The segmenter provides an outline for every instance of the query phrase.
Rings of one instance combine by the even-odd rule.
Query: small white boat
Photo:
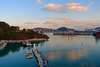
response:
[[[32,46],[32,45],[29,40],[26,45],[28,46]]]
[[[28,56],[25,58],[29,59],[33,58],[33,56]]]
[[[27,54],[32,54],[32,52],[24,52]]]
[[[27,43],[26,45],[28,46],[32,46],[32,44]]]

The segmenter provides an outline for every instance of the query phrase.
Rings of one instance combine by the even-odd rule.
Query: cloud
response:
[[[51,18],[56,19],[57,19],[57,18],[53,16],[49,16],[51,17],[47,17],[53,19]]]
[[[58,20],[61,20],[65,23],[71,20],[69,17],[68,19],[63,17],[59,18],[52,16],[47,18]]]
[[[85,21],[73,21],[73,25],[78,27],[77,28],[79,27],[77,26],[84,27],[92,28],[100,26],[100,23],[99,22],[95,22]]]
[[[80,29],[85,29],[85,27],[92,28],[100,26],[99,20],[98,22],[88,21],[77,21],[79,20],[73,21],[72,19],[63,17],[57,17],[51,16],[47,18],[49,19],[53,19],[55,21],[56,20],[60,20],[64,22],[62,23],[56,23],[58,24],[50,22],[47,24],[57,25],[61,27],[62,26],[73,28]],[[97,17],[93,17],[91,18],[95,18]],[[65,25],[65,23],[66,23],[66,24]]]
[[[46,7],[42,9],[44,10],[56,12],[60,12],[58,13],[62,12],[62,5],[57,4],[59,5],[57,5],[53,4],[49,4],[44,6]]]
[[[97,17],[92,17],[90,18],[95,19]]]
[[[70,18],[67,19],[63,17],[61,18],[59,18],[65,22],[63,23],[65,23],[71,20]]]
[[[80,4],[81,3],[69,3],[71,4],[67,4],[65,5],[69,8],[67,9],[73,12],[80,11],[87,11],[89,9],[86,7],[80,6],[76,6]]]
[[[24,16],[18,15],[17,16],[17,17],[24,18]]]
[[[25,22],[25,24],[37,24],[37,22],[34,22],[29,21]]]
[[[59,24],[54,21],[47,21],[43,24],[48,24],[57,25]]]
[[[90,2],[90,4],[94,4],[94,2]]]
[[[36,2],[38,3],[42,3],[41,0],[37,0]]]
[[[82,11],[87,11],[89,9],[87,7],[79,6],[77,6],[81,4],[79,3],[68,3],[70,4],[65,4],[67,5],[63,6],[59,4],[55,5],[56,4],[51,4],[45,5],[45,9],[44,7],[43,10],[48,11],[50,11],[60,13],[75,12]]]
[[[94,2],[90,2],[87,7],[89,7],[87,8],[91,7],[92,4],[94,4]]]
[[[80,24],[82,22],[80,21],[73,21],[76,23]]]
[[[37,17],[40,18],[40,16]]]
[[[76,24],[81,25],[86,25],[93,24],[93,22],[87,21],[72,21]]]

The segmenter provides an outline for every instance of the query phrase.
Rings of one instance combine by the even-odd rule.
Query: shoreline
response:
[[[37,39],[32,39],[20,40],[1,40],[1,42],[6,42],[6,43],[10,42],[14,42],[12,43],[17,42],[30,41],[47,41],[48,39],[43,38],[39,38]]]

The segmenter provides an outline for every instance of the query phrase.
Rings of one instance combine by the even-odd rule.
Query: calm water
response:
[[[42,52],[43,55],[47,58],[49,63],[49,67],[100,67],[100,39],[92,36],[67,36],[51,35],[49,33],[49,37],[50,37],[49,41],[45,42],[41,42],[37,43],[36,47],[37,47],[38,50]],[[34,56],[32,59],[26,59],[25,52],[26,51],[32,51],[31,49],[29,50],[25,47],[24,47],[20,44],[8,44],[4,50],[0,51],[0,67],[38,67],[38,65],[35,58]]]

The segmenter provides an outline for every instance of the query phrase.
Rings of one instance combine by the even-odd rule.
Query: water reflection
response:
[[[83,50],[85,51],[78,51],[74,52],[76,51],[70,52],[68,55],[67,53],[67,58],[72,61],[79,59],[80,59],[87,56],[88,55],[87,51]]]
[[[46,43],[42,41],[43,42],[34,42],[36,43],[37,43],[36,46],[39,51],[43,52],[45,53],[42,53],[48,60],[50,67],[100,67],[99,64],[100,66],[99,62],[100,56],[100,38],[91,36],[59,36],[61,35],[57,36],[53,35],[51,36],[50,34],[50,38],[48,42],[46,42]],[[2,57],[7,55],[11,52],[17,52],[21,50],[22,48],[23,50],[27,47],[23,47],[21,44],[17,45],[13,44],[9,44],[3,51],[0,51],[0,57]],[[33,42],[32,42],[33,45],[35,43]],[[67,51],[67,50],[71,50],[72,51]],[[32,63],[33,65],[33,61],[32,59]],[[20,61],[15,61],[17,62],[21,61],[19,60]],[[28,62],[30,63],[29,60]],[[23,60],[22,58],[21,60]],[[30,66],[29,64],[28,66]],[[36,63],[36,60],[35,61]]]
[[[7,44],[7,45],[4,49],[0,51],[0,57],[7,56],[5,55],[9,54],[9,52],[18,52],[22,46],[20,42],[19,44],[16,43],[12,44]]]
[[[6,47],[4,49],[0,51],[0,57],[3,57],[7,55],[11,52],[14,53],[20,51],[21,48],[24,50],[26,47],[21,44],[23,43],[8,43]],[[39,43],[42,47],[45,41],[38,41],[36,42],[31,42],[32,44],[36,43],[36,47],[40,46],[39,45]]]
[[[57,53],[59,52],[55,52],[53,53],[49,53],[48,55],[48,59],[54,61],[55,59],[59,59],[62,58],[62,53],[61,52]]]
[[[97,43],[100,41],[100,37],[94,36]]]

